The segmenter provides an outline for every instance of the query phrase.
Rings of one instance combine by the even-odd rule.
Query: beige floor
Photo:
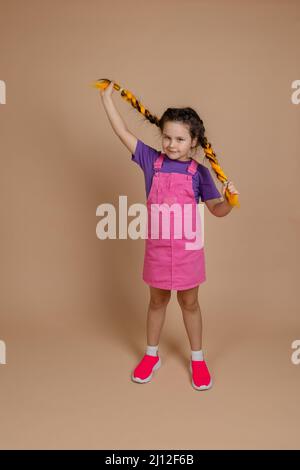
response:
[[[0,413],[1,417],[0,441],[2,449],[191,449],[286,449],[299,448],[299,435],[300,409],[299,405],[300,367],[291,363],[291,343],[295,338],[295,327],[291,325],[267,327],[257,316],[251,319],[246,310],[229,314],[217,309],[212,314],[202,307],[204,322],[206,359],[214,379],[214,386],[210,391],[198,392],[192,388],[188,368],[189,347],[179,309],[173,293],[160,343],[162,365],[150,384],[135,384],[130,379],[130,372],[139,359],[144,346],[144,314],[137,320],[137,313],[119,312],[98,322],[77,325],[68,333],[60,329],[38,327],[30,330],[6,327],[7,365],[0,365],[1,391]]]

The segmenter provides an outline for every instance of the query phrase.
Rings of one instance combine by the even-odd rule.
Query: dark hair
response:
[[[183,108],[168,108],[163,114],[159,120],[158,125],[162,133],[166,122],[179,122],[187,126],[192,140],[197,138],[196,146],[200,146],[204,148],[207,144],[207,139],[205,136],[205,128],[202,121],[197,112],[193,109],[189,107]]]

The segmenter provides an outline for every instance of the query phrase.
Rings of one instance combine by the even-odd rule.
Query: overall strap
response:
[[[153,168],[155,169],[153,170],[158,172],[161,169],[164,158],[163,154],[161,153],[156,159],[154,162]]]
[[[188,172],[194,175],[197,171],[198,163],[194,160],[192,160],[192,161],[187,169]]]

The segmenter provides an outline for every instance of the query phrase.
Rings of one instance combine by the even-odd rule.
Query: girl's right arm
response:
[[[116,108],[114,103],[112,99],[113,86],[114,82],[111,81],[108,87],[104,90],[100,90],[100,93],[103,105],[111,125],[115,133],[132,154],[136,153],[135,152],[138,139],[128,130],[124,121]]]

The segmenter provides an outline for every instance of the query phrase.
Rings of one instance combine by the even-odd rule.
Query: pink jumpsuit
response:
[[[164,173],[160,171],[165,155],[161,153],[154,163],[154,174],[151,188],[147,201],[148,220],[147,225],[147,237],[145,243],[145,251],[143,273],[143,280],[151,286],[162,289],[173,290],[183,290],[193,288],[206,280],[204,247],[202,243],[197,245],[197,249],[186,249],[186,243],[193,243],[197,238],[187,238],[184,225],[188,219],[195,234],[201,223],[192,183],[192,176],[197,170],[197,162],[192,160],[188,168],[188,174],[170,173]],[[191,207],[190,217],[182,216],[180,222],[182,229],[180,237],[175,236],[175,231],[178,235],[178,229],[175,229],[175,217],[178,221],[178,211],[176,216],[171,210],[168,217],[171,217],[170,231],[168,238],[162,237],[162,223],[155,227],[155,222],[151,215],[151,206],[154,213],[158,204],[171,207],[175,203],[180,205],[184,214],[184,204]],[[151,223],[153,219],[153,230],[157,230],[159,237],[155,238],[151,234]],[[164,217],[163,212],[159,217]]]

